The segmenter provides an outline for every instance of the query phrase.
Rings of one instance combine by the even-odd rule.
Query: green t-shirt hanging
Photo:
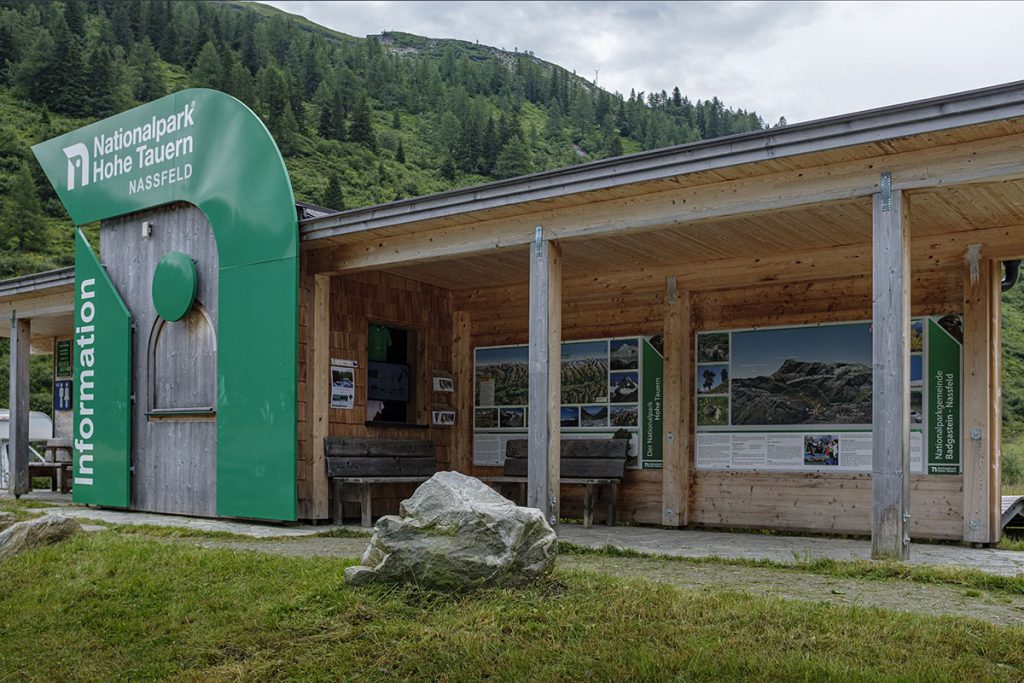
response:
[[[383,362],[387,360],[387,349],[392,343],[389,331],[387,327],[380,325],[370,325],[368,333],[368,357],[369,361]]]

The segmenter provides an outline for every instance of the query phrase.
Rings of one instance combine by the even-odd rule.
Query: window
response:
[[[384,422],[408,424],[415,423],[417,419],[416,388],[417,364],[417,330],[372,323],[368,326],[367,353],[368,360],[367,369],[367,420],[371,422]]]
[[[148,367],[148,413],[150,417],[194,416],[198,415],[213,416],[216,404],[216,337],[213,325],[205,308],[198,301],[180,321],[168,322],[158,316],[150,333]]]

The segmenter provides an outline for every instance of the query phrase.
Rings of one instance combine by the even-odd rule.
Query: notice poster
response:
[[[346,361],[332,361],[331,368],[331,395],[330,404],[331,408],[350,410],[354,407],[355,383],[355,363]]]
[[[58,378],[68,378],[72,376],[73,363],[72,360],[72,340],[59,340],[56,342],[55,361],[55,376]]]
[[[660,336],[617,338],[564,342],[561,347],[561,402],[559,416],[562,438],[628,438],[631,443],[628,467],[660,468],[662,463],[663,361]],[[528,407],[529,397],[528,345],[497,347],[483,347],[475,349],[474,398],[474,463],[478,465],[502,465],[507,441],[512,438],[526,438],[529,421]]]
[[[699,333],[696,339],[696,363],[694,377],[696,440],[696,467],[705,469],[841,471],[866,472],[872,469],[872,348],[870,323],[863,322]],[[959,316],[911,321],[911,469],[916,472],[952,474],[960,472],[960,367]]]
[[[928,400],[927,420],[929,437],[928,444],[928,474],[959,474],[961,466],[961,416],[960,407],[962,391],[961,381],[962,331],[961,319],[954,315],[939,319],[928,319],[927,325],[928,350],[927,354]],[[918,402],[919,409],[923,410],[923,397]]]

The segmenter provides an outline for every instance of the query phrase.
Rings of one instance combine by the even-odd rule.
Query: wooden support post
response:
[[[537,226],[530,269],[529,380],[528,437],[528,505],[541,510],[553,526],[557,524],[559,517],[561,366],[561,253],[557,243],[544,238],[542,228]]]
[[[662,477],[662,524],[666,526],[686,526],[688,522],[690,471],[689,463],[692,408],[691,400],[692,386],[691,351],[693,334],[691,329],[689,292],[679,289],[676,276],[668,277],[664,323],[664,411],[665,435]]]
[[[999,366],[999,310],[1001,270],[998,263],[982,257],[976,248],[970,250],[964,273],[963,422],[964,542],[987,544],[998,539],[1001,528],[1000,518],[998,464],[1000,430],[997,424],[999,383],[997,379]]]
[[[474,397],[474,381],[473,372],[474,362],[471,335],[471,320],[469,311],[454,311],[453,322],[452,364],[455,388],[456,423],[453,431],[449,466],[451,470],[469,474],[472,466]]]
[[[12,317],[10,343],[10,379],[9,388],[10,422],[10,436],[8,444],[9,490],[13,495],[18,496],[31,491],[31,480],[29,474],[29,408],[30,388],[29,384],[30,320]]]
[[[307,376],[306,380],[309,429],[310,467],[309,477],[311,486],[310,517],[314,519],[326,518],[328,514],[329,484],[326,472],[325,440],[329,433],[329,421],[331,381],[330,372],[330,299],[331,275],[316,274],[314,278],[312,306],[310,318],[310,335],[307,360]]]
[[[1001,537],[1002,527],[1001,485],[1002,401],[1002,364],[1001,323],[1002,271],[1001,262],[992,260],[990,280],[991,295],[990,314],[990,343],[989,348],[990,370],[990,399],[989,458],[989,505],[990,543],[998,543]]]
[[[892,191],[889,175],[883,173],[882,192],[873,195],[873,443],[872,470],[872,559],[905,560],[909,558],[909,530],[910,418],[909,368],[910,364],[910,312],[909,219],[907,202],[900,191]]]

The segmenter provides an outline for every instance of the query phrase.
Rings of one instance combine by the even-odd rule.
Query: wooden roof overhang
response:
[[[32,352],[51,351],[43,346],[35,346],[39,341],[59,336],[72,336],[74,329],[74,267],[68,267],[0,281],[0,326],[0,338],[9,338],[11,334],[10,322],[14,317],[31,319],[31,337],[34,347]]]
[[[914,270],[960,269],[967,244],[980,243],[987,257],[1004,259],[1024,257],[1024,81],[943,97],[628,156],[306,220],[300,223],[306,272],[324,274],[378,269],[456,290],[524,283],[528,276],[528,250],[538,225],[562,246],[566,280],[624,271],[656,277],[677,274],[689,289],[713,289],[765,282],[808,280],[870,274],[871,196],[880,191],[880,173],[891,173],[893,190],[904,191],[911,207],[911,252]]]

